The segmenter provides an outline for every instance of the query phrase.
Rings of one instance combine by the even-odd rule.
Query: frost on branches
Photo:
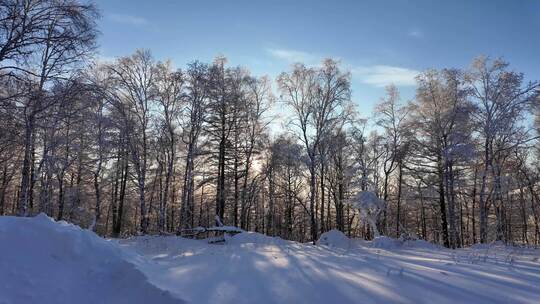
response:
[[[372,229],[375,237],[380,235],[376,225],[376,221],[378,216],[382,210],[384,210],[386,203],[383,199],[378,198],[376,194],[370,191],[360,191],[351,201],[351,205],[352,205],[359,210],[363,218],[368,222]]]

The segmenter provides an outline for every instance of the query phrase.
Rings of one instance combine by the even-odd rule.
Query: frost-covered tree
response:
[[[414,170],[434,175],[438,191],[443,243],[447,246],[456,247],[459,243],[458,229],[456,213],[456,204],[455,173],[460,163],[468,159],[471,152],[470,138],[471,134],[470,116],[472,108],[467,98],[469,92],[464,88],[462,74],[457,70],[445,70],[439,71],[431,70],[425,72],[418,77],[417,99],[413,106],[412,125],[417,131],[416,140],[412,149]]]
[[[400,96],[397,87],[391,85],[386,88],[386,95],[376,107],[375,111],[377,122],[377,126],[381,127],[384,131],[382,135],[382,159],[381,164],[383,176],[383,183],[382,188],[383,194],[382,199],[387,202],[389,198],[389,186],[390,178],[393,172],[398,168],[398,180],[397,182],[399,191],[396,199],[398,207],[396,222],[396,234],[399,234],[399,210],[401,198],[401,189],[403,173],[403,165],[408,144],[407,141],[407,135],[409,131],[406,127],[406,119],[409,113],[409,108],[405,105],[400,104]],[[387,210],[384,210],[384,218],[381,226],[384,232],[387,233]]]
[[[378,237],[380,234],[376,224],[379,215],[386,207],[386,202],[378,197],[374,192],[370,191],[359,191],[351,200],[351,204],[359,210],[363,217],[369,224],[373,232],[375,237]]]
[[[115,85],[114,95],[115,105],[123,116],[126,139],[134,169],[136,174],[135,181],[138,191],[140,220],[139,231],[146,234],[149,224],[147,198],[147,175],[150,163],[150,144],[152,140],[150,132],[150,124],[152,115],[151,111],[156,97],[156,66],[153,58],[149,50],[137,50],[132,56],[120,58],[113,64],[109,66],[111,73],[111,80]]]
[[[401,103],[398,89],[392,85],[372,113],[357,113],[351,102],[351,75],[341,69],[337,62],[329,59],[311,68],[299,63],[275,79],[281,102],[274,108],[271,79],[252,75],[247,67],[228,67],[222,56],[212,63],[195,62],[179,70],[169,61],[154,60],[147,50],[106,62],[101,56],[94,64],[97,8],[83,0],[0,0],[0,215],[43,213],[88,227],[97,233],[117,237],[141,233],[189,233],[196,226],[208,226],[215,222],[300,241],[315,240],[319,234],[336,228],[349,236],[371,238],[375,233],[398,237],[403,231],[454,248],[480,242],[495,240],[540,244],[540,173],[537,125],[539,97],[538,83],[525,84],[526,76],[511,70],[505,61],[479,57],[466,72],[458,69],[428,70],[418,76],[414,101]],[[286,125],[271,124],[269,112],[284,120]]]
[[[479,193],[480,213],[480,242],[487,242],[488,238],[487,223],[489,205],[487,196],[492,196],[491,200],[495,208],[496,220],[496,240],[503,240],[505,227],[503,216],[504,201],[502,186],[502,180],[505,176],[504,165],[512,150],[524,142],[528,140],[528,134],[522,123],[525,114],[530,105],[531,99],[538,84],[534,83],[525,84],[523,74],[515,72],[509,70],[509,64],[501,59],[492,60],[484,55],[475,59],[466,75],[466,79],[476,106],[475,118],[480,139],[479,148],[482,154],[482,167],[480,173],[481,180]],[[489,194],[491,188],[492,195]]]
[[[166,220],[166,214],[170,196],[172,180],[175,173],[175,167],[178,147],[177,143],[178,131],[178,119],[184,106],[185,96],[184,88],[186,81],[181,70],[173,70],[171,61],[156,64],[156,77],[155,81],[156,85],[156,100],[160,108],[158,111],[159,115],[157,119],[158,131],[158,149],[157,158],[160,163],[160,168],[164,175],[164,179],[161,192],[159,196],[159,201],[158,228],[161,232],[165,232],[167,223]]]
[[[32,198],[35,179],[36,175],[33,156],[35,149],[36,132],[42,119],[46,116],[50,119],[50,109],[55,106],[58,99],[49,97],[47,91],[55,82],[70,78],[76,67],[87,59],[89,54],[94,50],[97,34],[95,20],[98,15],[94,6],[68,0],[52,1],[3,1],[0,11],[0,69],[2,77],[14,77],[28,83],[25,94],[18,93],[15,102],[24,124],[24,137],[23,164],[21,170],[20,198],[18,204],[19,215],[27,215]]]
[[[182,133],[181,138],[185,151],[184,171],[180,215],[180,224],[179,229],[185,229],[192,228],[194,221],[195,199],[194,195],[195,189],[195,165],[197,157],[201,154],[199,145],[204,123],[207,115],[208,97],[209,92],[208,87],[209,84],[208,65],[197,62],[193,62],[188,67],[185,74],[186,87],[185,102],[181,118]]]
[[[316,192],[316,175],[321,156],[319,148],[323,139],[331,134],[335,127],[344,119],[350,98],[350,74],[341,71],[336,61],[328,59],[323,62],[321,69],[308,68],[301,64],[295,64],[291,73],[282,73],[277,79],[281,95],[282,101],[290,107],[293,113],[289,124],[294,128],[295,132],[307,151],[310,181],[309,208],[311,237],[313,242],[317,241],[318,232],[318,225],[315,212]]]

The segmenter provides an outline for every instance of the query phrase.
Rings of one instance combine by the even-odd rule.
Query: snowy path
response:
[[[141,255],[132,255],[131,259],[148,277],[152,284],[192,303],[540,303],[540,260],[538,251],[497,247],[484,247],[452,251],[422,244],[389,249],[372,248],[370,243],[357,241],[346,248],[333,248],[300,244],[253,234],[246,239],[232,239],[227,245],[209,245],[204,242],[170,237],[144,237],[121,241],[122,247],[136,252]]]

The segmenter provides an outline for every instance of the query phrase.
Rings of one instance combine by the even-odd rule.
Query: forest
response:
[[[79,225],[106,237],[125,237],[144,234],[179,234],[195,228],[222,224],[298,242],[315,242],[321,234],[336,228],[352,238],[372,239],[377,233],[394,238],[421,239],[453,249],[497,240],[509,244],[540,245],[540,85],[512,67],[500,54],[479,55],[466,67],[425,70],[416,77],[415,99],[404,101],[397,86],[391,85],[370,114],[359,110],[362,100],[352,100],[351,73],[339,60],[330,58],[312,66],[297,62],[276,77],[252,75],[248,67],[228,65],[226,57],[218,56],[211,62],[192,61],[186,64],[153,57],[151,49],[142,49],[108,61],[99,56],[97,40],[100,34],[97,24],[101,13],[95,5],[71,0],[0,0],[0,215],[32,216],[40,213]],[[355,204],[359,192],[372,192],[383,204]]]

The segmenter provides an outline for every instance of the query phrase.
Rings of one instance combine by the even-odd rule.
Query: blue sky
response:
[[[384,92],[384,86],[391,82],[399,86],[404,100],[414,97],[414,75],[427,68],[467,67],[473,57],[479,55],[502,56],[511,63],[513,69],[524,73],[527,79],[540,80],[540,1],[481,0],[475,1],[418,1],[406,0],[360,1],[318,0],[306,1],[207,0],[189,1],[99,0],[95,1],[103,14],[100,23],[100,55],[105,58],[128,55],[138,48],[149,48],[157,59],[170,58],[179,68],[196,59],[210,63],[216,55],[226,55],[231,65],[245,66],[257,75],[268,75],[272,77],[289,68],[292,62],[301,61],[309,65],[316,65],[324,57],[338,58],[352,74],[353,97],[366,117]]]

